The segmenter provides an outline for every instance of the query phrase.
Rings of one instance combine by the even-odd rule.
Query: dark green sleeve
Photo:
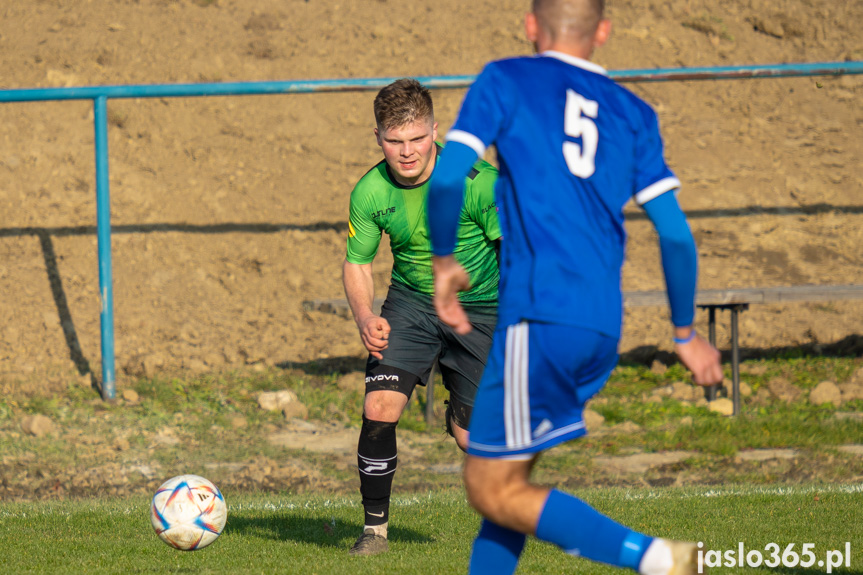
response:
[[[360,265],[370,263],[374,260],[381,238],[382,231],[371,217],[371,212],[368,206],[368,195],[359,184],[353,191],[350,198],[349,225],[349,232],[347,242],[346,260],[351,263]]]
[[[502,235],[499,223],[496,205],[494,188],[497,178],[498,172],[491,164],[483,163],[475,166],[476,173],[472,178],[468,177],[465,206],[471,218],[484,232],[487,237],[493,241],[499,239]]]

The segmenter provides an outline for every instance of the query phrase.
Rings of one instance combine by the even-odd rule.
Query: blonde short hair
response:
[[[433,104],[430,92],[415,79],[403,78],[390,84],[379,91],[374,101],[374,113],[376,122],[379,127],[386,129],[395,128],[421,120],[434,120]]]

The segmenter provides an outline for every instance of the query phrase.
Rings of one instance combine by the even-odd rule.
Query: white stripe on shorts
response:
[[[525,321],[507,328],[504,379],[504,416],[506,443],[508,448],[516,449],[528,446],[532,440],[531,433],[530,410],[528,387],[528,368],[529,364],[528,343],[528,325]]]

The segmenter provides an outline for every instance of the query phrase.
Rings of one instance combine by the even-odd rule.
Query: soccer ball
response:
[[[157,535],[166,543],[178,549],[191,551],[206,547],[216,540],[224,528],[227,517],[227,505],[219,489],[211,481],[196,475],[182,475],[171,478],[162,484],[152,498],[150,517],[152,525]]]

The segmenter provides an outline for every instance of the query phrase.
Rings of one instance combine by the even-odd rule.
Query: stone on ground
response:
[[[809,395],[809,402],[814,405],[823,405],[828,403],[838,407],[842,401],[842,395],[841,391],[837,385],[830,381],[823,381],[813,388]]]
[[[42,437],[51,433],[54,429],[54,424],[50,418],[41,414],[31,415],[24,418],[21,423],[21,429],[26,433],[38,437]]]

